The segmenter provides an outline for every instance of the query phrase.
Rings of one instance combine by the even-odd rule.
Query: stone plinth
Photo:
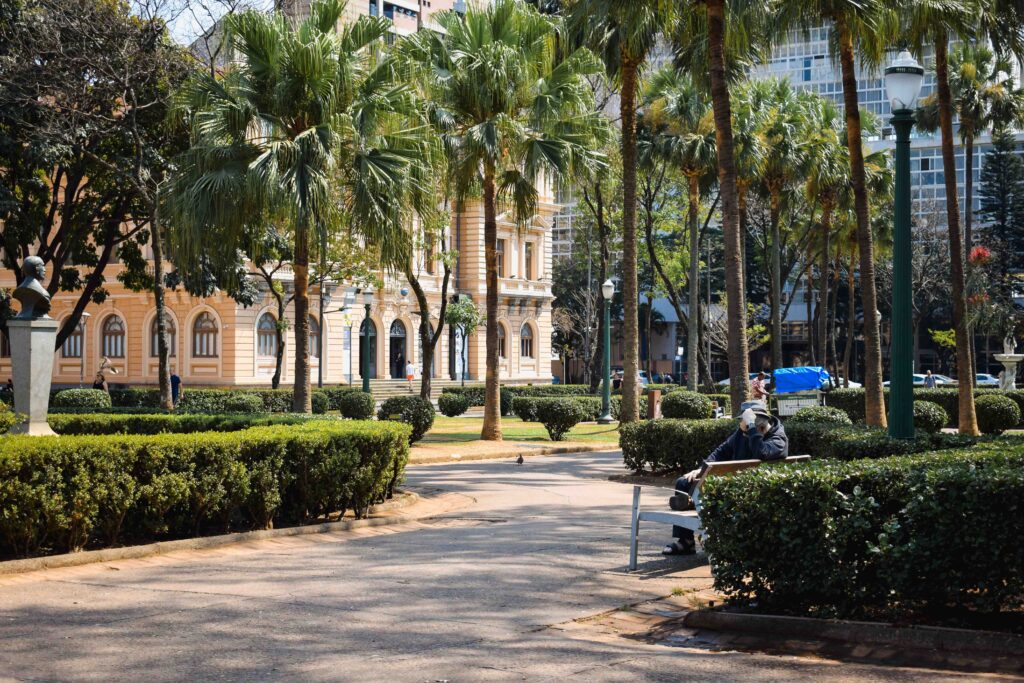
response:
[[[1017,368],[1019,363],[1024,360],[1024,354],[1008,353],[994,354],[994,358],[1004,365],[1003,375],[1000,381],[1000,390],[1007,391],[1015,390],[1015,380],[1017,373]]]
[[[23,421],[11,427],[9,435],[21,434],[35,436],[56,435],[47,423],[48,408],[55,351],[55,341],[59,325],[57,321],[50,318],[41,318],[26,320],[14,318],[7,321],[7,329],[11,347],[12,375],[14,387],[14,410],[23,417]]]

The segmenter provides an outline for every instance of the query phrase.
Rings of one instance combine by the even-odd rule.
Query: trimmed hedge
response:
[[[377,414],[378,420],[385,421],[391,420],[403,422],[411,426],[410,444],[420,440],[429,430],[432,426],[435,418],[435,410],[431,402],[418,396],[400,396],[390,398],[384,401]]]
[[[114,544],[121,538],[143,540],[194,535],[207,529],[256,528],[299,523],[350,510],[363,517],[369,505],[390,495],[403,472],[408,456],[409,426],[393,424],[311,420],[287,430],[269,426],[228,433],[207,432],[145,436],[6,437],[0,457],[0,555],[21,556],[52,550],[68,550]]]
[[[552,441],[562,441],[565,434],[575,426],[589,417],[587,407],[578,400],[561,398],[540,398],[534,399],[537,420],[544,425]],[[514,400],[522,401],[523,397]]]
[[[6,403],[0,402],[0,434],[6,433],[13,425],[17,423],[18,419],[17,415],[10,409]]]
[[[101,389],[84,389],[67,389],[59,391],[53,398],[51,402],[57,408],[94,409],[107,409],[112,407],[111,396]]]
[[[602,407],[602,398],[592,396],[566,396],[562,397],[547,398],[519,397],[514,398],[512,402],[512,413],[525,422],[540,422],[539,406],[546,405],[550,400],[575,403],[582,408],[584,417],[580,421],[594,421],[600,416]]]
[[[313,392],[311,396],[311,413],[321,415],[327,413],[331,408],[331,402],[328,396],[321,392]]]
[[[1004,438],[963,451],[844,463],[827,461],[756,468],[730,477],[711,478],[703,488],[702,524],[708,533],[704,548],[714,559],[715,587],[734,603],[779,612],[846,618],[889,618],[948,610],[994,612],[1020,609],[1024,604],[1024,553],[1019,539],[1024,535],[1024,516],[1019,512],[1024,493],[1024,440]]]
[[[47,421],[56,433],[63,435],[152,435],[164,433],[189,433],[209,431],[224,432],[239,431],[259,426],[303,424],[311,420],[322,420],[330,418],[300,414],[271,415],[265,414],[209,415],[195,414],[147,413],[143,414],[81,413],[50,414]]]
[[[931,434],[939,433],[948,420],[948,416],[945,410],[939,405],[929,401],[915,400],[913,404],[913,415],[915,428]]]
[[[374,413],[375,402],[371,394],[360,390],[350,390],[339,393],[332,397],[332,407],[337,410],[344,417],[357,420],[371,419]]]
[[[704,419],[712,417],[713,411],[711,400],[705,396],[701,394],[684,390],[670,392],[661,399],[661,415],[666,418],[693,419]]]
[[[264,412],[264,403],[259,396],[253,394],[239,393],[233,393],[225,397],[222,404],[224,412],[233,413],[259,413]]]
[[[578,396],[590,395],[588,385],[567,384],[563,385],[518,385],[504,386],[500,387],[501,399],[501,409],[502,415],[512,415],[512,400],[517,397],[528,397],[532,398],[549,397]],[[478,407],[484,405],[485,386],[480,383],[463,387],[446,387],[442,389],[442,394],[453,394],[465,396],[469,401],[469,405]]]
[[[785,423],[786,428],[796,424],[814,423],[840,425],[843,426],[851,426],[852,422],[845,412],[837,408],[826,406],[814,406],[800,409],[793,416],[786,418]]]
[[[914,399],[931,402],[941,406],[949,417],[945,426],[956,427],[959,419],[959,404],[958,389],[954,388],[914,388]],[[844,410],[854,422],[863,422],[865,418],[864,397],[864,389],[844,389],[840,388],[827,392],[825,400],[826,404]],[[1005,392],[992,388],[975,388],[976,402],[984,396],[1003,396],[1015,402],[1024,416],[1024,389]],[[888,401],[888,389],[884,389],[885,396]]]
[[[236,389],[192,387],[185,386],[182,392],[179,408],[183,406],[192,412],[222,413],[231,411],[225,410],[225,403],[230,397],[240,395],[255,396],[264,404],[257,412],[269,412],[282,413],[292,411],[293,389]],[[159,389],[152,387],[130,387],[110,390],[113,408],[144,409],[159,407]],[[361,392],[358,387],[342,386],[313,389],[313,395],[321,394],[327,397],[329,410],[341,410],[340,405],[348,394]],[[314,398],[321,406],[324,402]]]
[[[457,417],[467,412],[470,407],[470,402],[468,397],[462,394],[450,393],[442,393],[438,399],[438,408],[441,413],[448,417]]]
[[[989,434],[999,434],[1020,424],[1021,418],[1021,411],[1016,402],[1006,396],[994,395],[986,395],[977,397],[975,409],[979,428],[982,433]]]

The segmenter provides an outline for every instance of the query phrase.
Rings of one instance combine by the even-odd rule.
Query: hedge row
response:
[[[324,421],[332,418],[293,413],[281,415],[259,414],[255,415],[237,414],[212,415],[161,413],[124,414],[114,413],[61,413],[48,415],[48,423],[55,432],[62,435],[152,435],[164,433],[231,432],[262,426],[297,425],[313,420]],[[9,429],[9,425],[0,424],[0,433],[4,433]]]
[[[708,454],[737,429],[735,420],[691,420],[663,419],[620,425],[620,441],[625,467],[634,471],[681,472],[697,468]],[[914,441],[892,440],[884,430],[861,427],[845,427],[830,423],[798,423],[785,425],[791,455],[807,454],[813,457],[846,460],[865,458],[879,458],[939,449],[960,448],[973,444],[973,438],[951,434],[928,434],[920,431]]]
[[[550,400],[575,403],[581,406],[583,410],[583,418],[579,421],[593,421],[601,416],[603,404],[601,396],[564,396],[547,398],[533,397],[518,397],[512,400],[512,413],[525,422],[541,422],[538,411],[539,404]],[[610,405],[612,418],[618,420],[621,408],[621,396],[612,396]],[[648,402],[647,397],[639,397],[639,409],[642,420],[646,417]]]
[[[864,388],[840,388],[827,392],[825,399],[827,405],[844,410],[854,422],[863,422],[865,418]],[[914,400],[935,403],[944,409],[948,417],[947,426],[956,427],[959,419],[959,405],[958,390],[954,388],[938,388],[934,389],[914,388]],[[1024,389],[1005,392],[991,388],[975,388],[975,398],[987,395],[998,395],[1005,396],[1016,402],[1024,415]],[[889,390],[885,389],[885,396],[887,401]]]
[[[973,610],[990,613],[1024,608],[1024,520],[1024,440],[1002,439],[961,451],[845,463],[828,461],[757,468],[731,477],[714,478],[704,484],[702,520],[708,535],[704,547],[714,559],[715,587],[735,603],[779,612],[848,618],[899,618],[915,614]]]
[[[234,432],[207,432],[145,436],[5,437],[0,455],[0,554],[20,556],[49,551],[117,544],[122,537],[135,541],[192,535],[208,529],[257,528],[300,523],[353,509],[361,517],[372,503],[390,496],[404,469],[408,456],[409,427],[400,423],[313,421],[285,430],[269,426]]]
[[[290,412],[292,408],[293,393],[292,389],[250,389],[192,388],[187,386],[183,388],[179,407],[194,412],[204,412],[211,413],[226,412],[222,409],[225,401],[234,396],[243,395],[258,397],[262,403],[264,412]],[[159,389],[152,387],[128,387],[130,388],[111,389],[109,393],[114,408],[159,408]],[[343,399],[347,394],[361,391],[358,387],[343,386],[312,389],[314,395],[321,394],[327,397],[329,410],[340,410]]]

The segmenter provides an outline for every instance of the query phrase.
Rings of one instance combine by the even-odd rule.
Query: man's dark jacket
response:
[[[788,440],[783,425],[776,417],[772,417],[770,429],[763,435],[753,427],[746,433],[739,429],[717,448],[704,460],[708,463],[736,460],[773,460],[788,457]]]

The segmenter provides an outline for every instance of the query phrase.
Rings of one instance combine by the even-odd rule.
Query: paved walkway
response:
[[[531,458],[522,467],[498,460],[411,468],[409,486],[425,494],[444,489],[471,497],[477,502],[427,523],[257,542],[249,545],[55,570],[0,579],[0,680],[94,680],[98,681],[233,680],[445,681],[511,680],[864,681],[936,681],[968,678],[935,672],[650,644],[626,638],[592,638],[572,620],[669,593],[697,589],[710,583],[707,569],[692,558],[670,561],[657,556],[657,529],[647,532],[640,573],[625,575],[630,487],[606,480],[622,466],[617,452]]]

